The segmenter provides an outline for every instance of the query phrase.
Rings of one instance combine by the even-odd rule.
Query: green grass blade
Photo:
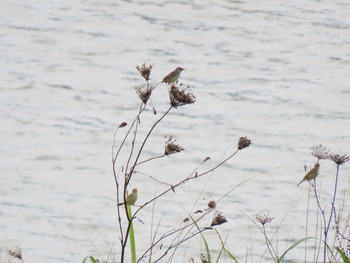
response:
[[[224,247],[223,248],[226,253],[234,262],[238,263],[237,259]]]
[[[135,237],[134,232],[133,223],[131,220],[130,224],[130,228],[129,237],[130,245],[131,261],[132,263],[136,263],[136,252]],[[127,205],[127,210],[129,219],[130,218],[132,218],[131,206]]]
[[[325,244],[331,256],[331,258],[333,258],[336,262],[336,257],[333,252],[332,248],[326,243]],[[347,263],[348,263],[348,261],[344,261]]]
[[[348,259],[347,257],[343,251],[338,247],[335,247],[336,250],[340,255],[344,263],[349,263],[350,261],[349,257]]]
[[[206,240],[202,234],[201,235],[203,240],[205,244],[206,251],[208,262],[209,263],[211,263],[211,256],[209,246]]]
[[[314,238],[312,237],[305,237],[307,238],[300,239],[300,240],[296,242],[291,246],[282,254],[280,258],[277,259],[277,262],[281,262],[286,254],[291,250],[293,249],[301,243],[307,240],[308,239]]]
[[[224,249],[224,247],[221,247],[220,251],[216,260],[215,263],[219,263],[219,259],[221,258],[222,253]]]
[[[82,263],[86,263],[89,258],[91,261],[91,262],[96,263],[97,263],[96,259],[94,257],[90,256],[86,256],[83,260]]]
[[[201,231],[196,221],[195,222],[195,218],[194,220],[190,214],[189,216],[200,233],[201,236],[205,245],[207,260],[208,258],[208,263],[211,263],[211,256],[209,246],[204,236],[200,231]]]

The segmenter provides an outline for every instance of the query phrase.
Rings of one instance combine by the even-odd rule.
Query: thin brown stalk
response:
[[[161,155],[153,157],[150,158],[142,161],[136,164],[138,166],[144,163],[157,159],[162,158],[166,156],[164,153],[163,155]]]
[[[218,164],[216,165],[212,168],[202,173],[195,173],[194,175],[190,175],[176,184],[174,185],[173,185],[166,190],[154,197],[145,203],[139,208],[135,211],[135,215],[142,209],[151,203],[155,200],[160,198],[160,197],[164,195],[170,191],[174,191],[174,189],[181,185],[186,183],[191,180],[201,177],[215,170],[219,167],[221,166],[237,154],[238,150],[237,150],[229,156]]]
[[[314,192],[317,204],[318,207],[321,214],[321,217],[323,221],[323,224],[321,224],[321,230],[324,227],[326,227],[326,221],[325,212],[323,208],[321,207],[319,195],[317,193],[316,178],[314,178]],[[325,246],[323,251],[324,261],[325,263],[326,261],[327,247]],[[322,236],[320,236],[320,239],[322,239]],[[319,241],[321,241],[320,244],[322,243],[322,240]],[[317,258],[318,258],[317,256],[316,260],[317,262]],[[325,232],[322,233],[325,234]],[[326,244],[325,241],[324,244]]]
[[[131,167],[129,173],[129,181],[128,179],[127,184],[130,182],[131,178],[132,175],[135,168],[136,168],[136,164],[138,163],[140,156],[146,143],[147,142],[149,137],[152,133],[152,132],[157,125],[170,111],[173,107],[171,105],[166,112],[154,123],[145,137],[136,156],[134,163]]]
[[[213,210],[208,210],[203,214],[194,222],[193,221],[190,223],[184,226],[177,229],[172,230],[167,233],[164,234],[155,241],[142,255],[138,260],[137,262],[141,261],[141,260],[147,256],[147,255],[154,247],[167,238],[176,234],[178,234],[189,228],[191,229],[192,228],[196,225],[195,224],[212,211]],[[172,242],[171,248],[174,248],[173,242]],[[188,240],[188,236],[184,239],[187,240]],[[179,241],[179,242],[176,243],[184,243]],[[211,226],[210,228],[207,229],[211,229]],[[167,250],[166,253],[168,252]]]
[[[124,196],[124,203],[126,200],[126,193],[127,187],[131,181],[134,170],[137,163],[145,145],[149,137],[154,129],[157,125],[170,111],[173,107],[171,105],[168,110],[154,123],[148,132],[141,145],[136,155],[136,157],[133,166],[130,167],[130,170],[128,174],[127,170],[128,172],[128,165],[130,164],[132,155],[133,155],[135,139],[136,138],[137,128],[135,128],[131,149],[125,170]],[[122,242],[121,261],[122,262],[124,262],[124,256],[131,225],[133,219],[135,218],[136,214],[140,209],[139,209],[133,214],[132,218],[128,218],[128,225],[126,229],[124,238],[124,242]],[[128,216],[127,210],[127,206],[124,206],[126,216],[127,214]]]
[[[242,210],[241,212],[261,231],[265,238],[266,244],[270,254],[274,261],[277,262],[278,260],[277,254],[273,247],[273,246],[270,240],[267,235],[265,227],[265,224],[262,224],[263,228],[262,228],[251,218],[245,213]]]

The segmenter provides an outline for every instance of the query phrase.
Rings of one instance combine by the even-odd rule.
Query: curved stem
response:
[[[265,227],[265,224],[262,224],[263,228],[263,230],[262,231],[265,238],[266,244],[268,249],[270,253],[270,254],[275,262],[278,262],[278,257],[275,250],[274,249],[272,244],[267,235]]]
[[[221,166],[234,156],[236,155],[239,150],[237,150],[228,157],[212,168],[202,173],[195,173],[193,176],[192,174],[179,182],[177,184],[173,185],[168,189],[159,194],[148,201],[143,205],[135,211],[134,216],[143,208],[157,199],[164,195],[170,191],[175,191],[173,190],[179,186],[179,185],[184,184],[189,181],[196,178],[203,176],[215,170],[219,167]]]
[[[320,202],[318,194],[317,196],[316,182],[316,178],[314,178],[314,192],[317,203],[317,205],[320,211],[322,216],[323,222],[324,227],[326,228],[326,221],[324,209],[322,209]],[[325,239],[324,246],[324,262],[326,262],[327,247],[326,246],[326,241]],[[326,232],[325,230],[324,232],[325,238],[327,237]]]
[[[150,158],[140,162],[135,165],[139,165],[150,161],[156,159],[161,158],[165,156],[165,154],[164,154],[162,155],[161,155],[153,157]]]
[[[138,152],[134,162],[133,166],[131,166],[129,174],[128,179],[126,182],[126,184],[129,184],[131,177],[139,159],[145,145],[149,137],[154,129],[157,125],[170,111],[173,107],[174,106],[170,106],[168,110],[154,123],[149,131],[146,136]]]
[[[134,138],[132,142],[131,151],[128,158],[127,163],[125,170],[124,194],[124,202],[126,202],[126,192],[128,184],[129,184],[138,161],[145,145],[149,137],[154,129],[157,125],[170,111],[173,107],[171,105],[168,110],[153,124],[142,143],[140,148],[137,153],[134,163],[130,168],[129,174],[127,171],[133,154],[133,153],[136,134],[136,130],[134,133]],[[141,209],[139,208],[134,214],[132,218],[128,218],[128,224],[127,228],[125,232],[125,237],[123,238],[121,256],[121,262],[124,262],[125,252],[127,241],[130,233],[130,229],[132,222],[135,217],[136,213]],[[133,126],[135,125],[135,121],[139,120],[140,113],[138,115],[134,121]],[[127,207],[125,205],[124,207],[126,215],[128,215]],[[119,207],[119,205],[118,208],[118,216],[120,212]],[[131,129],[130,127],[129,131],[129,133]],[[118,191],[118,195],[119,197],[119,193]],[[118,153],[119,155],[119,150]]]
[[[338,163],[336,173],[336,177],[334,189],[332,204],[331,211],[330,213],[327,228],[326,226],[324,234],[325,236],[324,249],[326,249],[327,243],[327,239],[330,226],[332,220],[333,212],[335,209],[335,202],[337,190],[338,179],[339,171],[339,165]]]
[[[129,135],[132,129],[139,119],[141,113],[145,110],[146,106],[142,103],[140,107],[139,111],[137,115],[130,126],[130,127],[123,139],[116,154],[112,157],[113,173],[116,186],[116,192],[117,204],[121,203],[120,202],[120,197],[119,199],[120,193],[119,184],[117,176],[116,167],[116,162],[121,150],[124,146],[125,142]],[[121,262],[124,262],[125,252],[124,238],[122,222],[121,217],[121,212],[120,207],[121,206],[117,205],[117,212],[119,229],[120,233],[121,253]],[[112,153],[115,146],[115,142],[116,132],[114,134],[112,149]]]

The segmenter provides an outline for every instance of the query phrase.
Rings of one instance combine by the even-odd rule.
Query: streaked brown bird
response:
[[[306,181],[309,181],[314,179],[318,176],[319,172],[320,163],[316,163],[313,168],[309,171],[307,173],[304,177],[302,181],[296,186],[299,186],[302,182]]]
[[[185,69],[181,67],[177,67],[177,68],[165,76],[162,81],[163,82],[170,84],[173,83],[178,80],[182,71],[185,70]]]

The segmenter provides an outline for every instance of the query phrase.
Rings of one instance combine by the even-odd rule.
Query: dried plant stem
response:
[[[219,167],[221,166],[234,156],[236,155],[239,150],[238,148],[237,150],[218,164],[212,168],[202,173],[193,175],[187,178],[191,179],[203,176],[215,170]]]
[[[124,145],[132,129],[139,119],[141,114],[145,109],[145,105],[141,104],[139,111],[137,115],[130,126],[130,127],[123,139],[118,149],[116,154],[112,157],[112,162],[113,174],[116,186],[116,195],[117,203],[118,205],[120,202],[120,197],[119,199],[120,193],[119,183],[118,181],[116,169],[116,162],[119,156],[120,152]],[[122,228],[121,214],[120,207],[117,205],[117,210],[118,222],[120,234],[120,238],[121,246],[123,247],[124,240],[123,227]],[[119,127],[118,127],[114,134],[113,140],[112,151],[112,155],[113,153],[113,149],[115,148],[115,144],[116,134],[119,129]],[[124,197],[124,201],[125,203],[125,199]]]
[[[129,178],[126,183],[128,184],[129,183],[134,170],[136,167],[138,161],[145,145],[149,137],[154,129],[157,125],[170,111],[173,107],[174,106],[170,106],[166,112],[154,123],[147,134],[144,139],[136,156],[133,166],[131,166],[129,174]]]
[[[156,182],[162,185],[170,186],[172,185],[166,182],[162,181],[161,181],[148,174],[135,170],[134,173],[134,174],[137,173],[147,177]]]
[[[116,187],[116,194],[117,204],[121,203],[120,202],[120,190],[116,169],[116,162],[119,156],[120,152],[129,136],[131,131],[134,127],[139,121],[141,113],[145,110],[145,105],[141,104],[139,111],[137,115],[130,126],[130,127],[123,139],[118,149],[116,154],[112,157],[113,173],[115,181]],[[127,234],[124,239],[124,233],[122,223],[120,206],[118,204],[117,206],[117,210],[118,222],[120,234],[120,238],[119,238],[121,245],[121,262],[125,262],[124,261],[125,248],[127,239]],[[115,131],[112,148],[112,153],[115,146],[115,139],[116,133]],[[129,222],[127,231],[129,231],[130,227],[130,220]],[[128,214],[125,205],[125,211],[126,215]],[[124,196],[124,202],[126,201],[126,197]],[[124,191],[124,195],[125,195],[126,191]]]
[[[320,203],[320,199],[317,193],[317,189],[316,178],[314,178],[314,192],[317,203],[317,205],[321,213],[322,218],[323,222],[323,227],[321,224],[321,229],[326,227],[326,218],[324,209],[322,208]],[[326,262],[327,249],[326,244],[326,240],[324,240],[324,250],[323,252],[324,262]],[[323,232],[323,233],[325,236],[326,239],[326,231]]]
[[[306,223],[305,233],[305,237],[309,236],[308,235],[308,228],[309,218],[309,214],[310,198],[311,194],[310,187],[310,183],[309,185],[308,192],[307,207],[306,220],[305,225]],[[304,262],[306,263],[307,261],[307,239],[305,242],[305,249]]]
[[[263,224],[263,233],[265,238],[266,244],[271,256],[274,260],[276,262],[278,262],[278,256],[272,244],[270,239],[268,238],[265,227],[265,224]]]
[[[324,237],[323,246],[323,262],[327,262],[327,244],[329,231],[333,215],[334,215],[335,206],[335,202],[337,191],[338,180],[339,172],[339,164],[337,164],[336,176],[334,189],[333,194],[333,198],[331,204],[331,209],[328,221],[326,220],[325,209],[322,208],[320,203],[320,199],[318,194],[317,192],[316,177],[314,180],[314,192],[318,207],[322,217],[324,230],[323,233]]]
[[[134,127],[134,135],[129,155],[125,169],[124,186],[123,192],[124,196],[124,203],[126,203],[127,192],[127,188],[131,180],[137,163],[145,145],[149,137],[154,129],[157,125],[170,111],[174,107],[170,106],[168,110],[154,123],[148,132],[143,141],[137,153],[134,161],[134,165],[130,167],[130,171],[128,173],[128,167],[131,161],[131,159],[134,153],[135,143],[137,132],[138,122],[140,114],[136,117],[133,123],[132,127]],[[124,236],[122,231],[121,233],[121,262],[124,262],[125,252],[127,242],[130,232],[131,225],[134,218],[139,209],[135,213],[132,218],[128,218],[128,225],[126,229]],[[122,226],[119,205],[118,210],[119,228],[122,229]],[[119,200],[119,185],[116,179],[117,191],[117,200]],[[128,215],[127,206],[124,206],[125,214]],[[130,133],[131,129],[130,127],[128,134]],[[115,169],[114,171],[116,178]],[[113,167],[115,166],[113,162]]]
[[[266,230],[264,224],[262,224],[263,228],[262,228],[251,218],[245,213],[242,211],[241,211],[257,228],[261,231],[265,238],[266,243],[267,245],[267,249],[268,249],[270,254],[274,261],[274,262],[278,262],[278,257],[276,251],[275,251],[271,242],[267,235]]]
[[[191,180],[196,178],[201,177],[215,170],[221,166],[229,160],[234,156],[236,155],[239,150],[237,150],[229,156],[218,164],[216,165],[212,168],[204,172],[200,173],[196,173],[193,175],[192,173],[187,177],[179,182],[177,184],[173,185],[166,190],[154,197],[145,203],[138,209],[135,211],[134,216],[142,209],[145,207],[170,191],[174,191],[174,189],[181,185],[186,183]]]
[[[153,157],[150,158],[140,162],[136,164],[137,166],[142,164],[156,159],[162,158],[167,155],[164,154],[162,155],[161,155]]]
[[[155,259],[154,263],[158,262],[164,257],[167,255],[168,251],[174,248],[179,246],[183,243],[187,241],[201,233],[204,233],[202,232],[212,229],[210,228],[203,228],[193,233],[189,236],[183,239],[176,243],[170,245],[167,249],[163,254],[163,255],[156,260]]]
[[[338,179],[339,171],[339,164],[337,164],[336,177],[334,189],[333,198],[331,205],[331,211],[329,217],[328,223],[325,229],[324,236],[325,236],[324,247],[324,251],[326,251],[327,247],[327,242],[328,234],[329,230],[333,215],[333,213],[335,210],[335,202],[337,190]],[[324,255],[324,263],[326,259],[326,258]]]
[[[154,239],[153,243],[143,254],[138,260],[137,262],[139,262],[144,258],[146,257],[148,253],[152,251],[154,247],[167,238],[177,233],[177,237],[176,235],[173,240],[179,240],[178,242],[173,241],[165,251],[161,257],[162,258],[172,249],[188,240],[196,235],[197,235],[205,230],[208,230],[213,228],[211,227],[205,227],[199,231],[194,233],[192,232],[189,236],[190,231],[195,225],[198,222],[204,217],[212,211],[212,209],[207,209],[199,218],[184,226],[177,229],[172,230],[167,233],[164,234],[156,240]],[[189,232],[182,238],[178,238],[181,233],[189,228]],[[158,258],[158,260],[153,262],[157,262],[160,258]]]

